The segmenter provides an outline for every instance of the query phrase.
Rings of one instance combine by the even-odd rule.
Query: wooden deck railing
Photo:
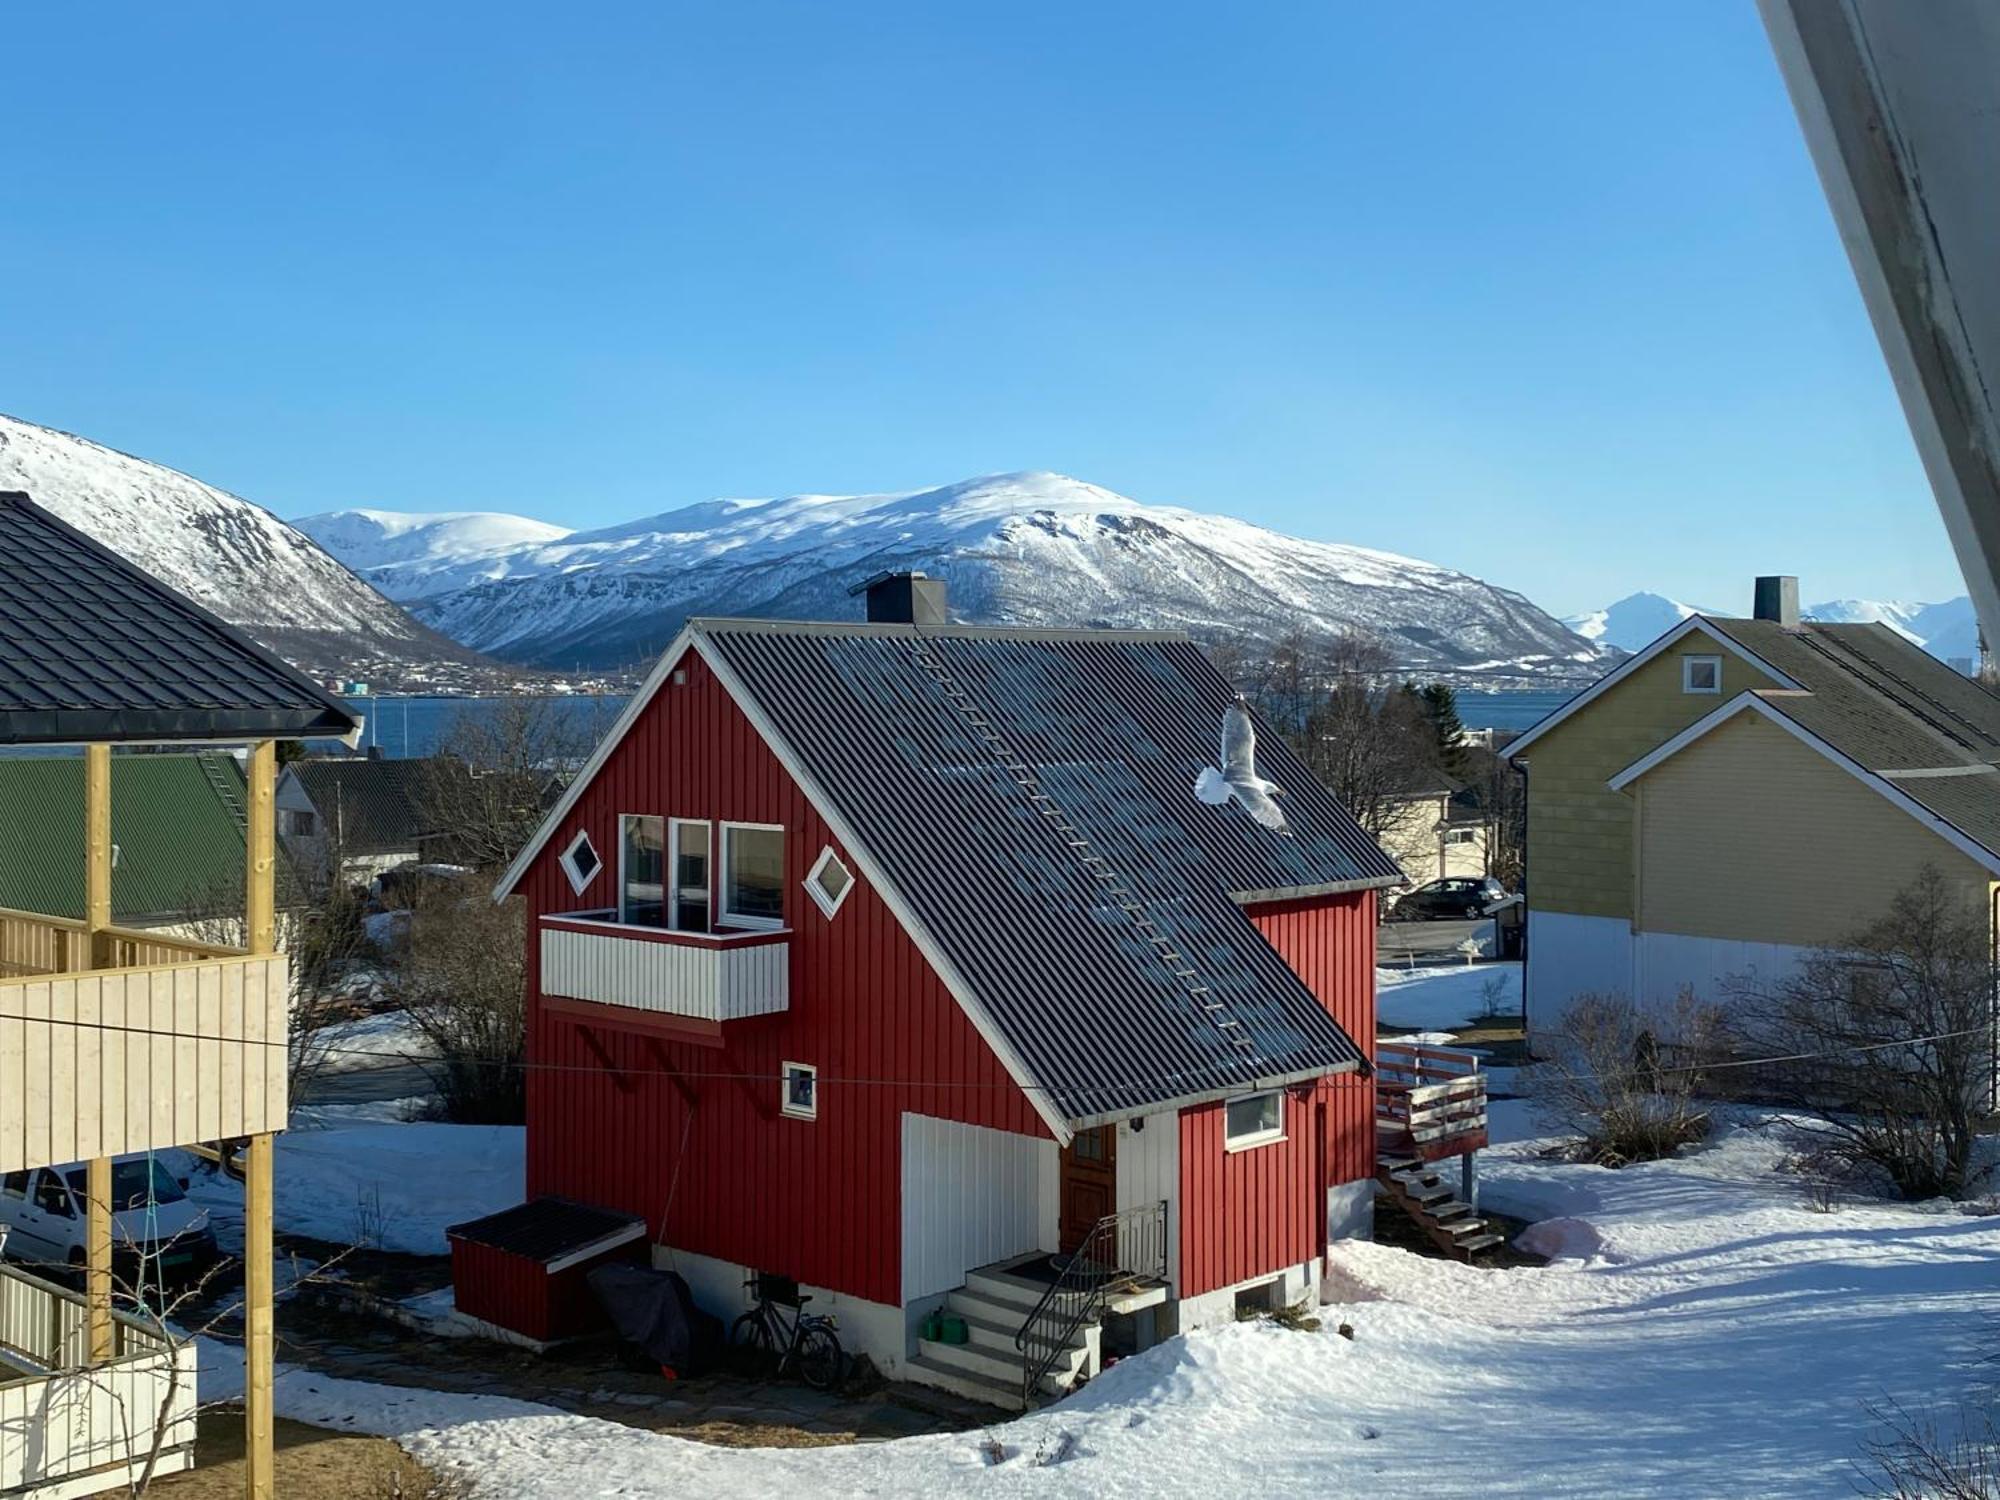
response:
[[[1376,1050],[1377,1150],[1432,1161],[1481,1149],[1488,1143],[1486,1081],[1476,1055],[1413,1043],[1378,1043]]]
[[[0,978],[79,973],[95,968],[142,968],[242,955],[242,949],[122,927],[104,928],[97,935],[95,955],[88,925],[80,920],[0,908]]]

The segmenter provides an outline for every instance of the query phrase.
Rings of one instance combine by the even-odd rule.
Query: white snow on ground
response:
[[[1381,1026],[1427,1032],[1450,1030],[1480,1018],[1485,1008],[1484,988],[1490,983],[1497,985],[1498,1014],[1509,1019],[1521,1015],[1521,963],[1450,964],[1413,968],[1377,968],[1377,1019]]]
[[[426,1124],[341,1123],[326,1128],[288,1131],[278,1136],[274,1166],[275,1222],[281,1232],[411,1254],[447,1254],[446,1227],[520,1203],[524,1189],[524,1131],[519,1127]],[[241,1223],[242,1185],[221,1175],[205,1174],[195,1179],[189,1195],[210,1209],[221,1235]]]
[[[576,1500],[577,1496],[954,1495],[1115,1497],[1194,1494],[1463,1496],[1820,1497],[1847,1494],[1873,1400],[1948,1404],[1980,1379],[2000,1298],[2000,1222],[1936,1207],[1869,1204],[1814,1214],[1779,1165],[1788,1149],[1775,1123],[1747,1114],[1710,1144],[1675,1161],[1613,1171],[1540,1158],[1541,1141],[1518,1141],[1487,1152],[1482,1173],[1487,1204],[1544,1220],[1536,1239],[1563,1258],[1544,1268],[1480,1270],[1357,1241],[1335,1248],[1332,1277],[1347,1298],[1316,1335],[1251,1323],[1189,1336],[1114,1367],[1072,1400],[990,1431],[843,1448],[742,1450],[709,1446],[503,1399],[412,1391],[287,1372],[277,1385],[280,1412],[326,1426],[391,1435],[425,1462],[466,1473],[482,1500]],[[204,1400],[230,1391],[234,1350],[205,1350]],[[1519,1103],[1499,1104],[1501,1135],[1517,1136],[1528,1116]],[[1005,1460],[989,1468],[978,1446],[989,1435],[1004,1444]],[[1068,1457],[1039,1466],[1067,1434]]]
[[[338,1072],[391,1066],[399,1060],[425,1060],[436,1056],[436,1045],[412,1022],[405,1011],[391,1010],[328,1025],[314,1032],[315,1044],[321,1051],[320,1067],[323,1071]]]

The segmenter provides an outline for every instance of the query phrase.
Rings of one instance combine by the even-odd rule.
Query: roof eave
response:
[[[1248,1082],[1214,1087],[1182,1095],[1175,1095],[1066,1120],[1073,1133],[1136,1117],[1169,1111],[1177,1112],[1224,1100],[1291,1086],[1321,1078],[1359,1072],[1364,1066],[1363,1059],[1354,1060],[1260,1077]]]
[[[1384,875],[1298,886],[1232,891],[1227,893],[1230,900],[1239,905],[1255,905],[1339,895],[1390,888],[1407,883],[1408,877],[1400,872],[1393,875]]]

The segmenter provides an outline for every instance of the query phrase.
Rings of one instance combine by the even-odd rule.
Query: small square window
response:
[[[1712,655],[1689,655],[1682,657],[1683,671],[1683,691],[1692,694],[1719,694],[1721,690],[1722,668],[1721,657]]]
[[[834,916],[854,884],[854,878],[851,871],[829,845],[822,852],[805,881],[808,893],[828,919]]]
[[[817,1113],[816,1068],[810,1065],[788,1062],[782,1064],[782,1112],[791,1118],[814,1119]]]
[[[1226,1148],[1233,1150],[1283,1140],[1283,1095],[1275,1090],[1230,1100],[1226,1105]]]
[[[574,891],[579,895],[587,887],[602,867],[602,862],[586,832],[579,832],[560,857],[559,862]]]

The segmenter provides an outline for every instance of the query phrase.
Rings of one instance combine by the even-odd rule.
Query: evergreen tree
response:
[[[1438,764],[1453,779],[1463,781],[1469,767],[1469,759],[1464,741],[1464,727],[1457,712],[1455,692],[1447,683],[1433,682],[1419,690],[1418,695],[1435,739]]]

